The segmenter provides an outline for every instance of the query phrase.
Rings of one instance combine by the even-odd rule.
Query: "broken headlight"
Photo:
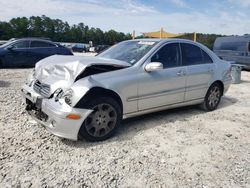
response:
[[[33,69],[31,73],[29,75],[26,81],[26,84],[31,87],[33,82],[35,79],[35,69]]]
[[[54,97],[56,102],[57,101],[61,98],[62,98],[63,94],[63,90],[60,88],[58,89],[54,92]]]
[[[64,98],[66,104],[71,105],[72,103],[73,94],[73,90],[71,89],[69,89],[65,91],[62,97]]]

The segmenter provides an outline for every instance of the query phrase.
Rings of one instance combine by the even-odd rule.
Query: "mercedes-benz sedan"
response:
[[[122,119],[162,110],[172,108],[183,106],[200,104],[207,111],[211,111],[216,109],[220,102],[221,98],[229,88],[231,80],[230,64],[220,59],[210,50],[201,44],[187,40],[175,39],[142,39],[136,40],[125,41],[115,45],[95,57],[53,56],[44,59],[37,63],[34,72],[22,89],[27,105],[26,110],[40,123],[55,135],[65,138],[75,140],[82,137],[91,141],[98,141],[106,139],[112,136],[120,125]]]

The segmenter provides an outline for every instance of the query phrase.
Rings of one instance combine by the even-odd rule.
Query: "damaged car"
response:
[[[229,63],[220,59],[210,50],[201,44],[192,41],[180,39],[141,39],[121,42],[94,57],[84,57],[55,55],[42,60],[36,64],[35,68],[27,82],[22,88],[22,93],[25,99],[27,112],[38,122],[43,125],[52,133],[57,136],[77,141],[80,137],[90,141],[99,141],[104,140],[112,136],[120,125],[123,119],[167,109],[190,105],[200,105],[207,111],[215,110],[219,104],[222,97],[228,89],[231,83],[231,67]]]

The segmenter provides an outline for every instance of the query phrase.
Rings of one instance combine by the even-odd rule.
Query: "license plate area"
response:
[[[26,110],[41,110],[42,106],[42,98],[37,98],[34,100],[33,98],[32,102],[30,99],[26,98],[26,103],[27,105]]]
[[[36,98],[36,100],[35,104],[36,108],[40,110],[42,106],[42,98]]]

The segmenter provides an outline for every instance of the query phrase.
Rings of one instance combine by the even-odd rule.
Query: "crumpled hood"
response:
[[[129,63],[122,61],[112,59],[108,59],[97,57],[72,56],[57,55],[53,55],[40,61],[36,64],[35,71],[35,77],[42,83],[48,84],[49,85],[53,87],[52,85],[54,84],[64,86],[64,88],[74,83],[74,81],[79,74],[83,72],[86,68],[87,67],[93,65],[111,65],[117,67],[126,67],[131,66]],[[57,86],[53,86],[57,88],[59,87]]]

